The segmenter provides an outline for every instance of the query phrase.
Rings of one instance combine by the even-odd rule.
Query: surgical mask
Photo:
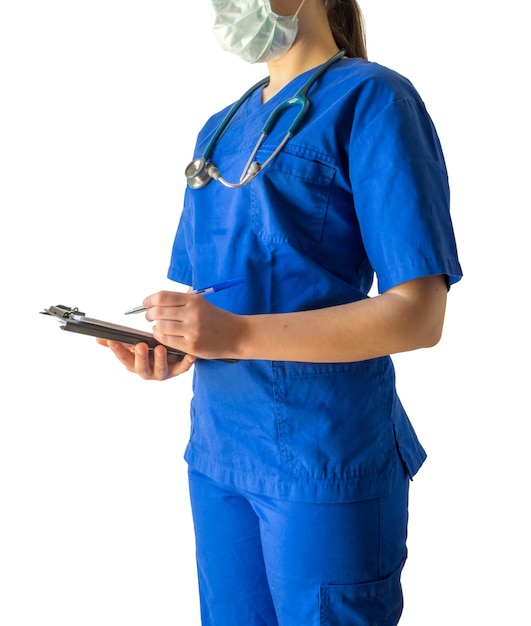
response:
[[[216,38],[224,50],[235,54],[250,63],[254,63],[271,61],[281,58],[292,46],[298,30],[298,14],[305,0],[302,1],[294,16],[280,16],[273,12],[269,0],[211,0],[214,18],[213,31]]]

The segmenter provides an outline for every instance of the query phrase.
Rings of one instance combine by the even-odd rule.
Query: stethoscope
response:
[[[242,172],[239,182],[231,183],[225,180],[215,165],[209,161],[220,137],[237,112],[244,103],[255,91],[269,82],[269,77],[264,78],[250,88],[231,108],[211,139],[202,156],[191,161],[185,170],[188,186],[194,189],[202,188],[213,179],[230,188],[239,188],[250,182],[275,158],[299,127],[308,110],[310,103],[306,95],[311,87],[331,65],[345,55],[346,51],[342,49],[317,69],[306,83],[297,91],[295,95],[279,104],[268,117],[257,142]],[[291,106],[299,106],[300,110],[291,124],[281,142],[263,164],[254,159],[262,143],[273,127],[282,113]]]

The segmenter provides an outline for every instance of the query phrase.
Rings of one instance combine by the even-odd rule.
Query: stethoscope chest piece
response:
[[[208,172],[208,163],[204,158],[200,157],[191,161],[185,169],[185,175],[187,179],[188,186],[194,189],[198,189],[207,185],[212,179],[212,178]]]

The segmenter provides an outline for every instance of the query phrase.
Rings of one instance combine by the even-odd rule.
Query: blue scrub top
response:
[[[343,59],[332,66],[309,91],[310,109],[301,128],[257,178],[241,189],[228,189],[216,181],[199,190],[188,189],[173,248],[168,278],[197,287],[241,276],[244,284],[208,296],[215,305],[238,314],[282,313],[327,307],[367,298],[375,275],[380,293],[406,281],[427,275],[446,274],[450,285],[461,279],[461,272],[449,210],[449,189],[444,159],[436,131],[420,97],[408,80],[385,67],[358,59]],[[390,356],[353,363],[306,363],[267,361],[243,361],[233,364],[198,359],[194,367],[191,437],[184,457],[192,467],[214,479],[253,492],[297,501],[336,502],[378,497],[391,490],[402,462],[413,477],[426,457],[396,393],[394,369]],[[244,103],[217,143],[212,159],[227,181],[237,181],[271,111],[308,81],[314,69],[299,76],[264,105],[258,90]],[[256,156],[262,163],[280,142],[298,109],[287,109]],[[195,156],[201,156],[228,109],[213,116],[199,134]]]

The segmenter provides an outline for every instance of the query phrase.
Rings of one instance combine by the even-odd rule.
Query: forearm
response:
[[[240,319],[241,327],[236,347],[237,358],[283,360],[314,362],[346,362],[362,360],[432,346],[438,342],[442,331],[446,298],[446,286],[443,277],[428,277],[399,287],[376,297],[353,303],[317,310],[280,314],[247,316]]]

